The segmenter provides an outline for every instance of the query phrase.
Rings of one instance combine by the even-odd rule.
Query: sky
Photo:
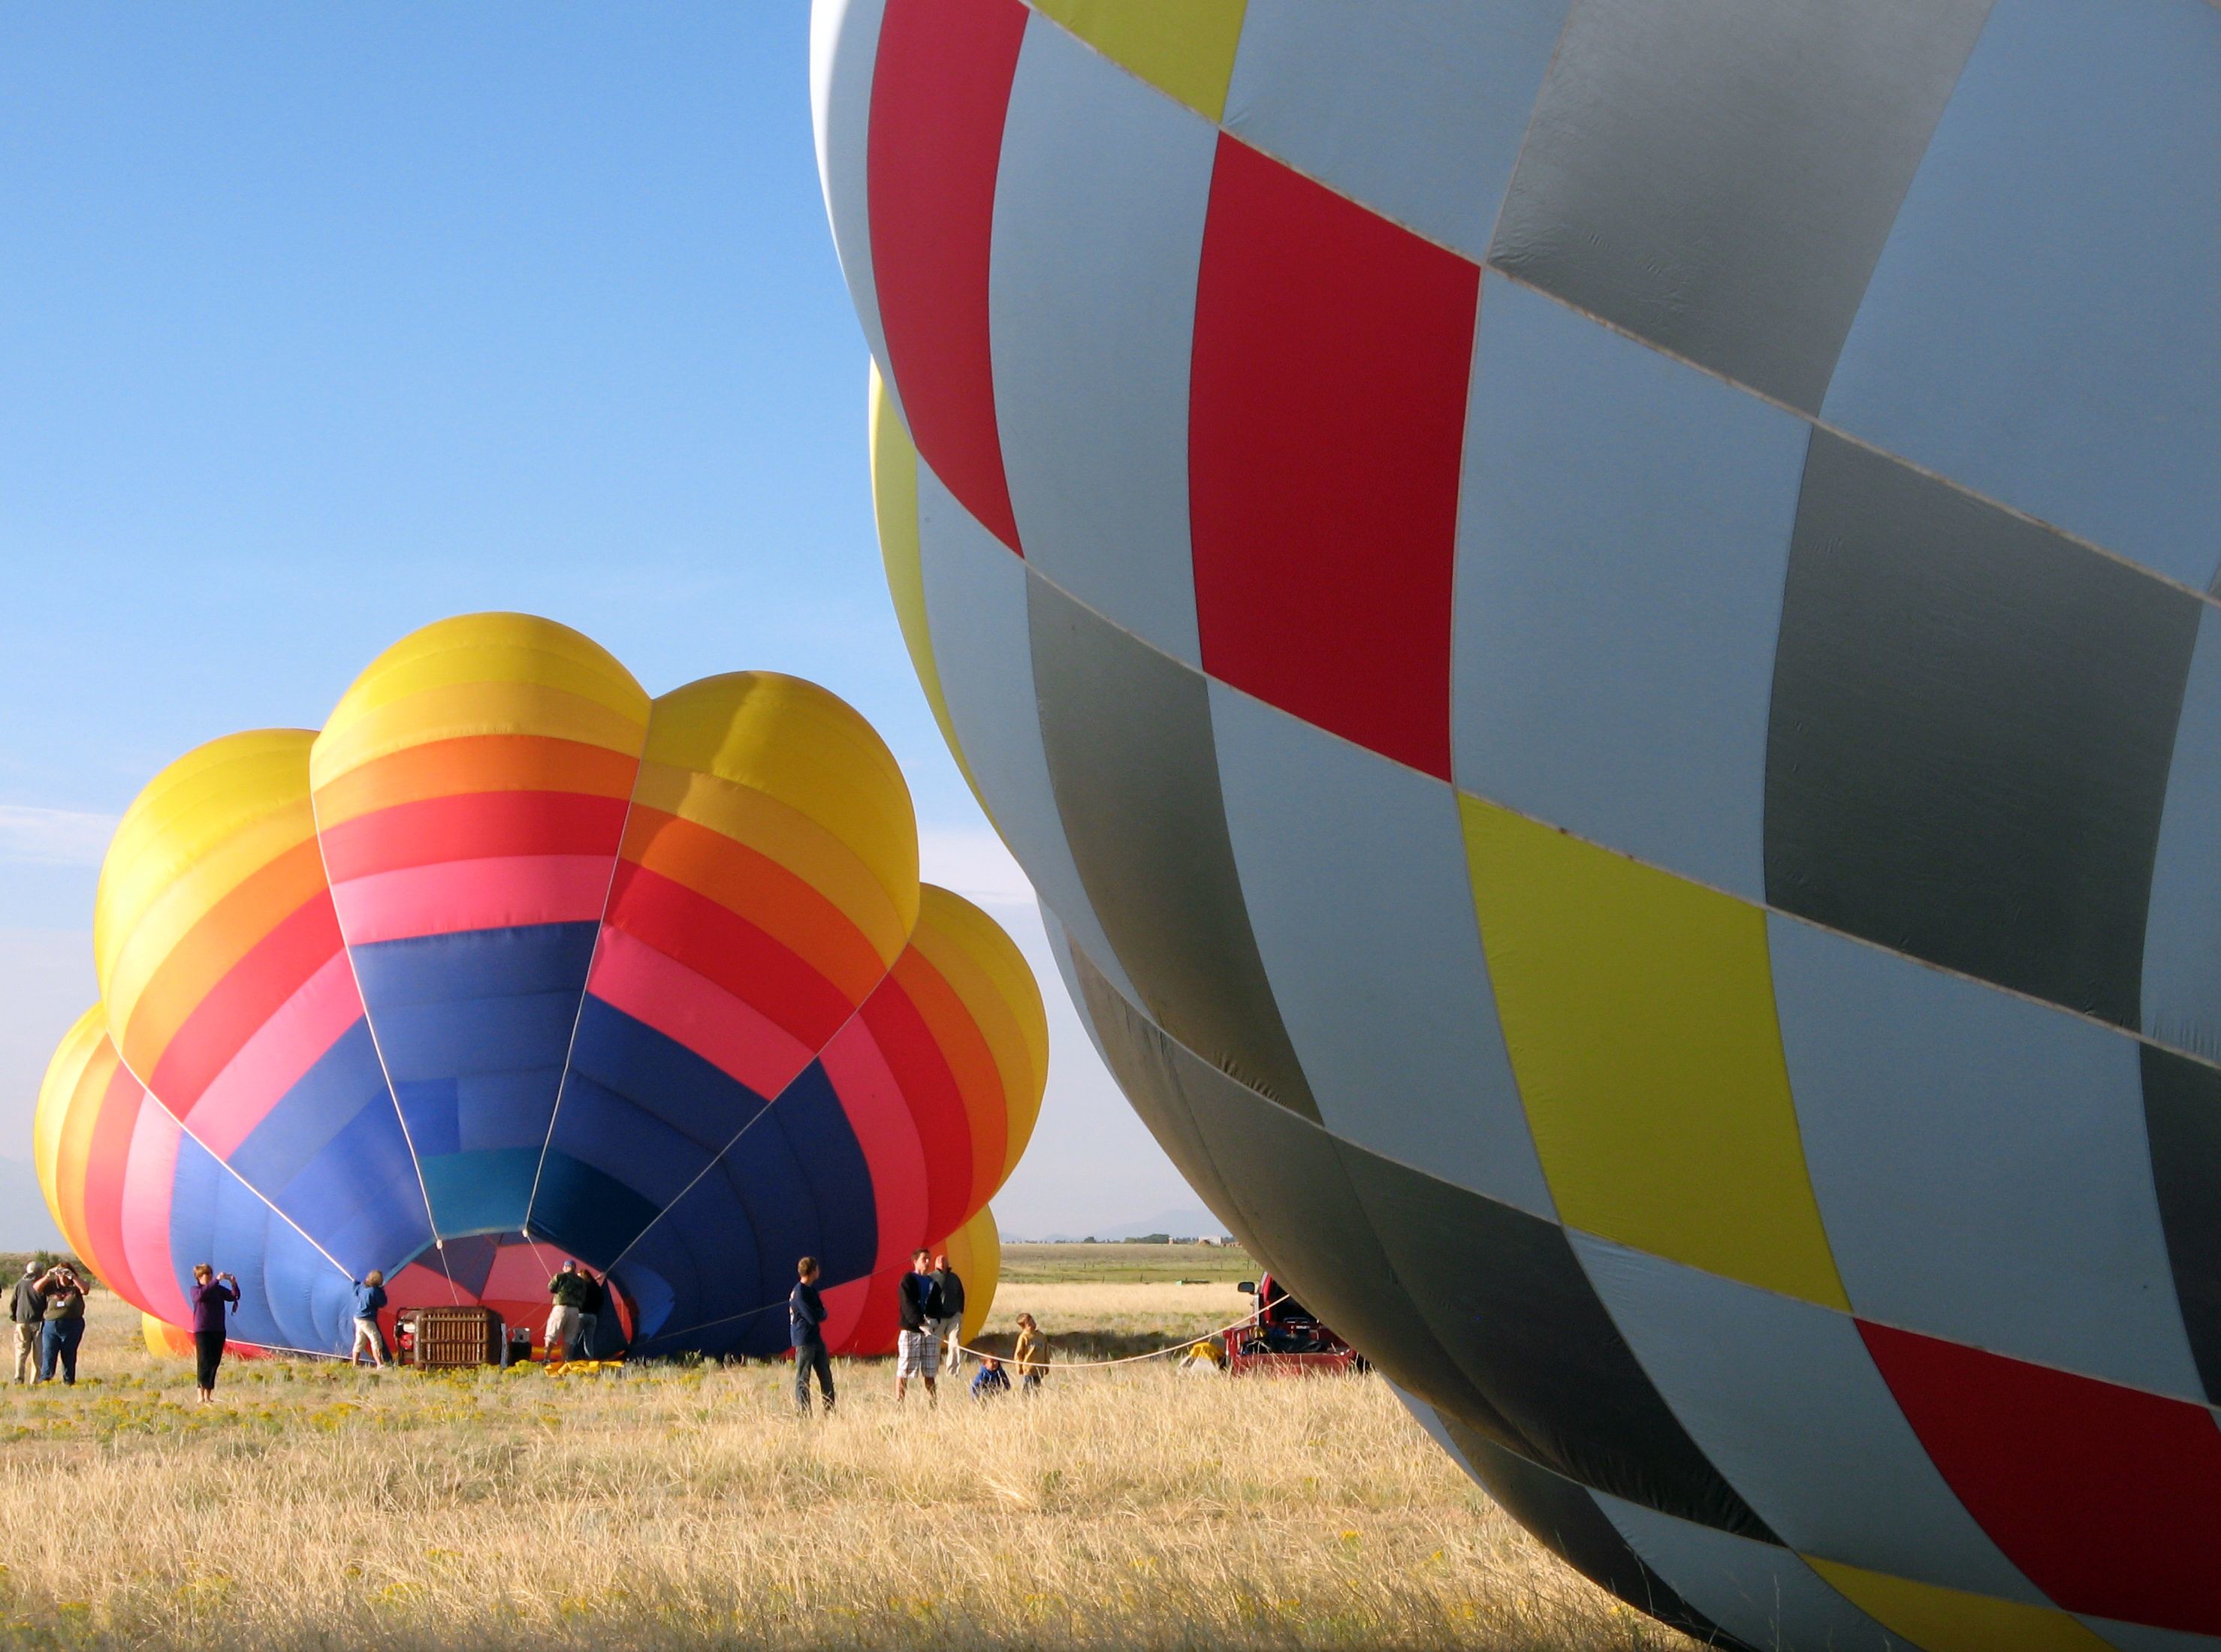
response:
[[[985,825],[940,739],[901,644],[873,536],[865,439],[866,352],[832,252],[812,157],[804,0],[388,3],[372,8],[258,3],[166,9],[106,4],[0,8],[0,1250],[52,1234],[24,1175],[37,1082],[56,1038],[95,996],[89,930],[99,860],[115,819],[157,768],[200,742],[252,726],[316,726],[359,669],[409,629],[460,611],[518,608],[575,625],[615,652],[653,694],[722,670],[772,668],[817,680],[856,705],[893,747],[914,791],[927,875],[989,906],[1032,959],[1051,1011],[1052,1077],[1034,1146],[995,1206],[1005,1232],[1093,1231],[1202,1209],[1115,1091],[1063,994],[1024,877]]]

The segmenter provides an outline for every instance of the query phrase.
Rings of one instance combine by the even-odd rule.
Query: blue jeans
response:
[[[74,1385],[77,1352],[84,1333],[85,1321],[81,1318],[46,1320],[42,1325],[39,1374],[41,1381],[52,1381],[59,1360],[65,1384]]]

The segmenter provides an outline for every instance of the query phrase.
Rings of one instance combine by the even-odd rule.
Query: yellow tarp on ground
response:
[[[625,1362],[621,1359],[541,1362],[520,1362],[506,1368],[508,1374],[512,1375],[540,1370],[552,1376],[589,1375],[623,1370]]]

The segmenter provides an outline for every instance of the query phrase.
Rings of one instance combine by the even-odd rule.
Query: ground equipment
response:
[[[1257,1281],[1242,1281],[1239,1290],[1255,1298],[1257,1309],[1248,1323],[1225,1334],[1226,1368],[1229,1375],[1307,1375],[1356,1374],[1369,1368],[1365,1359],[1286,1291],[1269,1273]]]

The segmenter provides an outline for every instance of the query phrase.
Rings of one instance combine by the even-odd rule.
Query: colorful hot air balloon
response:
[[[1229,1227],[1400,1383],[1502,1500],[1593,1577],[1718,1643],[1811,1648],[2221,1649],[2221,7],[2188,0],[816,0],[812,47],[820,162],[837,248],[878,370],[873,464],[886,564],[919,672],[954,750],[1062,934],[1072,990],[1135,1107]]]
[[[396,1306],[481,1302],[537,1322],[551,1273],[568,1256],[607,1272],[615,1291],[598,1343],[642,1351],[776,1352],[798,1256],[821,1258],[835,1348],[868,1354],[893,1344],[894,1281],[919,1244],[963,1248],[992,1299],[993,1230],[985,1204],[1023,1151],[1043,1092],[1047,1035],[1037,989],[1016,946],[983,913],[919,881],[912,805],[892,754],[854,709],[814,684],[766,672],[709,677],[652,701],[616,660],[575,631],[524,615],[493,613],[429,626],[377,658],[317,732],[269,730],[213,741],[158,774],[121,821],[101,877],[94,937],[102,1001],[62,1041],[43,1088],[34,1138],[41,1184],[70,1243],[120,1294],[171,1326],[188,1322],[184,1287],[203,1259],[240,1275],[239,1340],[271,1348],[341,1351],[349,1345],[350,1280],[383,1269]]]

